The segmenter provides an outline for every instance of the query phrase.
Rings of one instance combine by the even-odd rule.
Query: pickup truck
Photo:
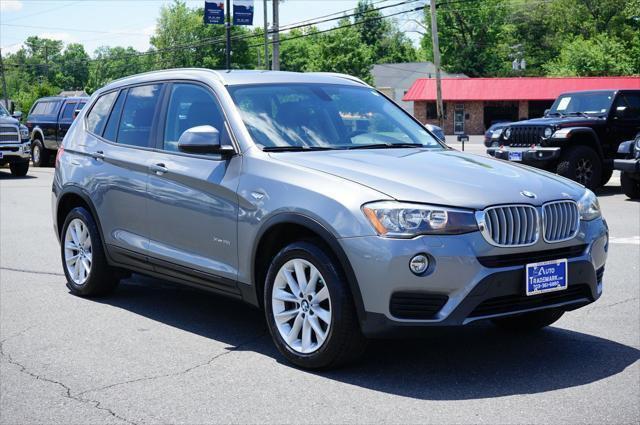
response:
[[[46,166],[50,164],[58,148],[62,143],[63,139],[76,116],[78,111],[82,109],[88,100],[88,97],[58,97],[46,97],[38,99],[32,107],[28,115],[26,123],[31,137],[31,153],[33,165],[37,167]]]
[[[19,178],[27,174],[29,167],[30,149],[29,134],[28,130],[25,126],[20,124],[19,120],[22,116],[21,112],[17,112],[12,115],[0,103],[0,167],[9,164],[11,174]]]

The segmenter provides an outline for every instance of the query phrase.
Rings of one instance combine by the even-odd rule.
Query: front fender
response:
[[[591,127],[567,127],[558,129],[548,140],[550,141],[547,143],[555,146],[559,146],[566,142],[566,141],[574,139],[579,136],[583,136],[583,139],[588,140],[587,144],[595,150],[601,158],[604,156],[597,133]]]

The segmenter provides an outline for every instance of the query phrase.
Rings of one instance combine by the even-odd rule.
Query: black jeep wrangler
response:
[[[591,189],[599,187],[607,183],[613,173],[613,164],[619,145],[623,142],[633,138],[640,129],[640,90],[605,90],[568,93],[560,95],[543,118],[522,121],[511,124],[503,129],[500,135],[495,137],[500,146],[488,148],[487,153],[497,158],[519,162],[552,171],[578,182]]]
[[[638,133],[634,140],[629,140],[619,145],[618,153],[624,158],[614,160],[614,168],[621,171],[621,183],[623,191],[630,199],[640,199],[640,133]]]

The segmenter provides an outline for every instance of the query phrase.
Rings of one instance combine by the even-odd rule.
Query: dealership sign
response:
[[[205,0],[204,19],[204,24],[224,24],[225,19],[224,14],[224,1],[219,0],[215,1],[209,1]]]
[[[233,0],[233,25],[253,25],[254,4],[254,0]]]

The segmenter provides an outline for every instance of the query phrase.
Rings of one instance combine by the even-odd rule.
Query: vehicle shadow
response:
[[[604,186],[595,190],[594,193],[599,197],[603,197],[617,195],[622,193],[622,189],[620,185],[616,185],[618,186]]]
[[[5,168],[0,168],[0,179],[13,180],[25,180],[38,178],[36,176],[30,175],[28,174],[24,176],[19,177],[13,176],[8,168],[4,169]]]
[[[365,355],[355,364],[336,370],[320,372],[310,372],[322,377],[386,393],[419,399],[440,400],[461,400],[538,393],[588,384],[619,373],[640,359],[640,350],[603,338],[554,327],[532,334],[518,334],[502,332],[487,323],[459,328],[426,331],[423,338],[406,340],[378,340],[370,342]],[[132,279],[124,281],[113,296],[96,301],[117,307],[182,330],[229,344],[229,350],[252,351],[274,358],[284,366],[291,367],[276,350],[268,335],[262,312],[243,303],[212,294],[204,293],[153,279],[135,275]]]

